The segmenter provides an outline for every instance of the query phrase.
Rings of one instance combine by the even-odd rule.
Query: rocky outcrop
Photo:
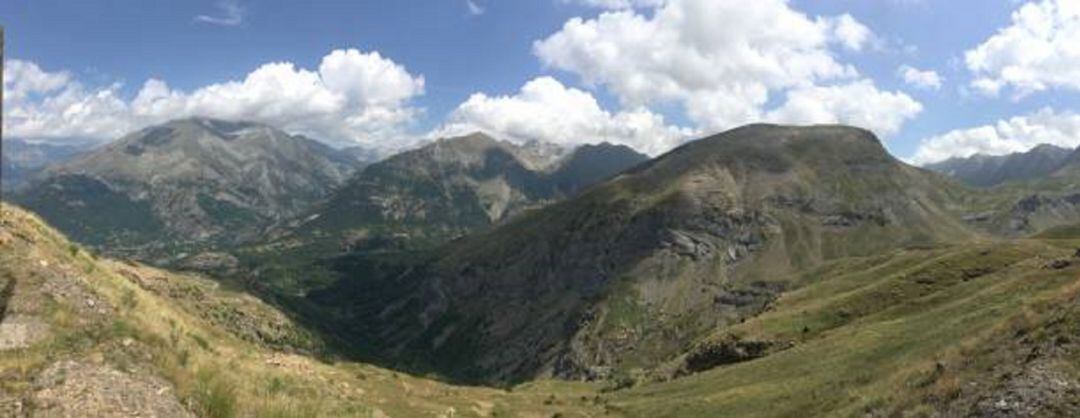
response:
[[[1002,233],[1009,236],[1016,236],[1029,234],[1041,231],[1054,226],[1066,225],[1080,221],[1080,193],[1035,193],[1017,200],[1005,214],[1005,218],[1001,223]]]

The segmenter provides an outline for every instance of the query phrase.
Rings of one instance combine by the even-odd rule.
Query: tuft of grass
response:
[[[237,416],[237,395],[234,386],[223,380],[215,370],[203,369],[196,374],[195,389],[193,395],[195,407],[199,416],[210,418],[231,418]]]
[[[138,304],[138,300],[135,291],[131,289],[124,289],[120,304],[122,308],[130,311],[135,308]]]
[[[210,344],[204,337],[196,333],[192,332],[187,334],[198,344],[200,348],[207,351],[214,352]]]

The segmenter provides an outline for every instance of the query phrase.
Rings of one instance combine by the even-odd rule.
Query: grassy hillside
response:
[[[137,264],[100,259],[66,240],[36,217],[5,203],[0,210],[0,323],[0,415],[43,414],[87,416],[134,415],[227,417],[231,416],[288,417],[321,416],[397,417],[402,416],[496,416],[511,411],[524,416],[597,416],[605,409],[587,384],[537,382],[510,390],[453,386],[368,365],[333,360],[314,337],[273,308],[249,296],[221,288],[213,282],[194,276],[175,274]]]
[[[771,353],[756,360],[728,365],[662,384],[648,384],[618,394],[618,402],[630,415],[647,416],[938,416],[985,416],[1076,415],[1080,410],[1080,347],[1074,333],[1080,322],[1079,260],[1072,257],[1079,240],[992,243],[919,250],[904,250],[870,258],[841,260],[800,278],[799,288],[781,296],[763,314],[726,329],[701,343],[691,356],[735,339],[745,346],[754,341],[772,344]],[[711,350],[717,364],[736,357],[728,350]]]

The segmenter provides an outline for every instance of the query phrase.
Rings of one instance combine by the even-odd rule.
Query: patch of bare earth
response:
[[[33,409],[37,415],[75,417],[195,417],[178,400],[170,384],[162,379],[143,374],[130,374],[105,366],[67,360],[55,363],[42,372],[34,382]]]
[[[26,348],[37,342],[42,340],[48,336],[48,325],[36,317],[16,314],[6,316],[0,324],[0,350],[6,350]]]

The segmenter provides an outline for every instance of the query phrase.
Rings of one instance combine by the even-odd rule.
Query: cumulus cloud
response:
[[[197,15],[194,20],[198,22],[224,26],[235,26],[239,25],[243,22],[246,11],[237,0],[221,0],[217,3],[217,7],[221,15]]]
[[[5,73],[3,87],[4,92],[3,129],[6,137],[49,137],[56,138],[79,137],[103,137],[116,135],[127,130],[126,104],[118,95],[119,85],[112,85],[99,89],[88,89],[78,82],[67,72],[47,72],[32,62],[17,60],[6,60],[4,69]]]
[[[134,129],[180,117],[199,116],[258,121],[330,141],[359,143],[371,146],[392,146],[391,142],[401,137],[402,129],[414,120],[421,110],[410,105],[410,100],[424,93],[424,78],[410,74],[405,68],[377,53],[349,49],[333,51],[323,58],[317,70],[308,70],[287,62],[268,63],[257,68],[243,79],[208,85],[189,92],[172,89],[164,80],[148,79],[131,101],[120,97],[119,86],[88,88],[65,72],[48,73],[29,62],[9,60],[5,76],[4,130],[12,136],[35,138],[83,137],[101,139],[115,137]]]
[[[870,29],[858,21],[848,14],[844,14],[834,18],[823,18],[830,25],[833,38],[846,48],[851,50],[858,51],[862,50],[865,46],[876,40],[875,37]]]
[[[3,86],[6,99],[19,101],[24,100],[31,94],[46,94],[57,90],[65,86],[71,79],[70,73],[62,72],[51,73],[42,70],[39,66],[32,62],[17,60],[8,60],[4,69],[5,75]]]
[[[941,161],[953,157],[968,157],[975,154],[998,155],[1026,151],[1040,144],[1049,144],[1071,148],[1080,147],[1080,114],[1072,112],[1058,112],[1051,108],[1044,108],[1032,114],[1014,117],[998,121],[994,124],[956,130],[922,140],[912,160],[915,164],[924,164]]]
[[[839,61],[834,47],[857,51],[875,43],[871,30],[849,15],[818,17],[813,18],[793,9],[783,0],[763,0],[748,2],[702,0],[670,0],[656,4],[649,12],[626,7],[604,12],[592,19],[572,18],[559,31],[534,43],[534,53],[548,67],[577,74],[585,84],[602,86],[611,92],[628,108],[671,103],[681,104],[687,116],[702,129],[719,130],[769,117],[815,120],[863,120],[851,117],[863,98],[855,96],[844,98],[826,94],[838,88],[814,86],[850,83],[849,89],[873,89],[874,97],[909,98],[899,93],[883,94],[871,85],[861,82],[855,68]],[[809,95],[828,95],[834,102],[812,109],[800,99]],[[770,112],[765,108],[771,95],[788,94],[790,104]],[[905,100],[890,100],[908,111],[914,108]],[[898,126],[890,123],[879,124],[894,133]],[[828,111],[845,112],[826,115]]]
[[[652,155],[664,152],[681,143],[693,133],[688,129],[668,126],[662,116],[643,109],[613,113],[604,110],[590,93],[565,86],[552,77],[540,77],[526,83],[517,94],[506,96],[491,96],[481,93],[474,94],[452,112],[445,124],[430,134],[431,137],[444,137],[460,135],[475,131],[483,131],[504,139],[520,143],[535,140],[564,145],[606,142],[626,145]]]
[[[911,86],[922,89],[937,90],[941,88],[943,81],[942,77],[936,72],[932,70],[921,70],[907,65],[903,65],[897,69],[898,76]]]
[[[767,113],[765,119],[771,121],[798,124],[837,123],[859,126],[869,129],[881,135],[888,136],[898,132],[905,121],[914,117],[922,111],[922,105],[904,93],[879,91],[871,80],[861,80],[847,84],[832,86],[812,86],[795,89],[788,92],[786,102],[778,108]]]
[[[1025,4],[1013,13],[1010,24],[973,49],[966,51],[964,57],[967,68],[976,76],[970,85],[986,95],[997,96],[1003,88],[1012,88],[1017,97],[1051,88],[1080,90],[1080,2],[1073,0],[1043,0]]]

